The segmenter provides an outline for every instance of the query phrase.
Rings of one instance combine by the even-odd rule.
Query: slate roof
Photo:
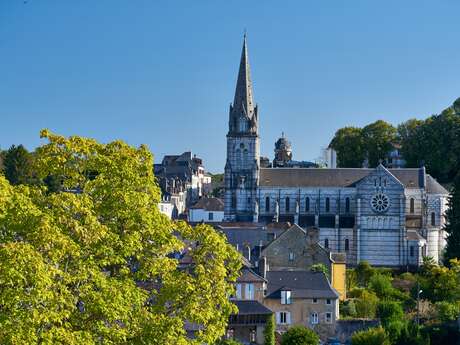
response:
[[[412,241],[426,241],[426,239],[419,234],[416,230],[407,230],[407,236],[406,234],[407,240]]]
[[[267,271],[267,278],[268,282],[267,289],[267,298],[272,298],[277,299],[281,297],[281,290],[290,290],[292,298],[329,298],[334,299],[340,297],[336,290],[332,288],[324,273],[320,272],[304,271],[299,271]]]
[[[353,187],[358,182],[376,169],[358,168],[338,168],[334,169],[312,168],[260,168],[260,187]],[[417,168],[412,168],[408,169],[387,169],[392,174],[407,188],[422,188],[423,185],[422,170]],[[447,194],[448,192],[433,178],[426,173],[426,178],[427,184],[426,188],[428,193],[434,193]]]
[[[250,269],[245,267],[244,266],[241,270],[241,273],[237,280],[237,282],[267,282],[265,281],[267,280],[260,276]]]
[[[203,198],[199,199],[199,201],[189,208],[194,209],[203,209],[207,211],[224,211],[224,203],[221,199],[212,197],[210,198]]]
[[[259,302],[254,300],[234,300],[236,301],[232,301],[238,308],[238,315],[265,314],[272,314],[273,312]]]

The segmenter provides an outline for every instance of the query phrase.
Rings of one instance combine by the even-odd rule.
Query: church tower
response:
[[[229,115],[229,130],[227,136],[227,155],[224,178],[225,188],[225,219],[235,221],[257,221],[258,212],[257,191],[260,165],[259,158],[258,109],[254,103],[251,77],[248,56],[246,34],[244,40],[234,100],[230,106]]]

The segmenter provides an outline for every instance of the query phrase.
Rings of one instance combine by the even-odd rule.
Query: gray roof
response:
[[[189,208],[194,209],[203,209],[207,211],[224,211],[224,204],[222,200],[221,199],[212,197],[210,198],[203,197],[196,203],[192,206]]]
[[[336,290],[332,288],[325,274],[321,272],[303,271],[268,271],[267,274],[268,286],[266,298],[280,298],[282,290],[286,290],[291,291],[292,298],[327,298],[334,299],[340,297]]]
[[[241,269],[241,273],[240,275],[237,279],[237,282],[241,283],[244,282],[260,282],[262,283],[266,281],[267,280],[257,274],[252,270],[249,268],[244,267]]]
[[[272,314],[273,312],[259,302],[255,300],[234,300],[236,301],[232,301],[238,308],[238,315],[263,314]]]
[[[334,169],[312,168],[260,168],[260,187],[353,187],[362,179],[375,170],[366,168],[338,168]],[[407,188],[423,188],[423,169],[412,168],[408,169],[387,169],[392,174]],[[447,194],[448,192],[433,178],[426,173],[426,178],[427,184],[426,188],[428,193],[434,193]]]

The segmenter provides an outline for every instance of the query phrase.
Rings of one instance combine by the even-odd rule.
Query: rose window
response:
[[[389,207],[389,203],[390,205],[389,199],[385,194],[381,193],[377,193],[372,197],[371,202],[372,209],[377,212],[381,213],[382,212],[386,212]]]

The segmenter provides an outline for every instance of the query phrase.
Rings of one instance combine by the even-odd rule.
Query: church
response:
[[[224,179],[225,188],[224,207],[226,221],[266,223],[277,222],[291,222],[305,228],[315,227],[319,229],[319,243],[330,251],[346,253],[348,265],[355,265],[364,259],[374,266],[400,267],[419,266],[424,256],[429,256],[440,262],[445,244],[444,225],[448,191],[426,172],[424,167],[389,169],[381,164],[375,168],[339,168],[333,169],[306,167],[300,165],[288,166],[275,161],[269,168],[260,157],[259,112],[254,100],[248,55],[247,40],[245,35],[243,45],[234,100],[230,106],[227,139],[227,152]]]

